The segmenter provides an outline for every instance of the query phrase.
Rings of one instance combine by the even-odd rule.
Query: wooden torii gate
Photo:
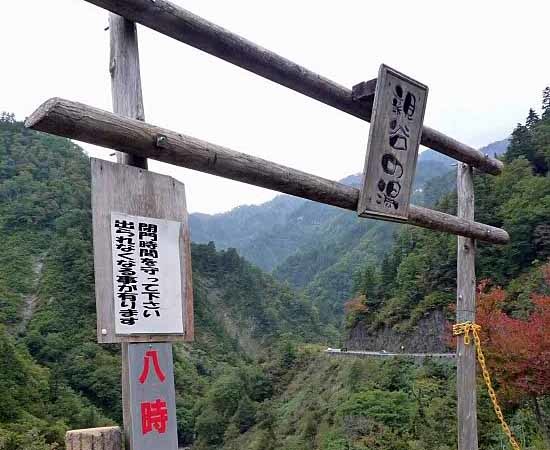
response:
[[[341,208],[357,211],[361,193],[358,189],[156,126],[144,122],[136,29],[135,23],[141,24],[365,121],[371,122],[377,89],[377,79],[361,83],[350,90],[340,85],[164,0],[85,0],[110,11],[112,95],[115,114],[79,103],[59,98],[52,98],[39,107],[27,120],[26,127],[121,151],[118,162],[147,169],[147,158],[220,176]],[[499,245],[509,243],[507,231],[474,221],[473,168],[496,176],[502,171],[503,163],[431,128],[422,126],[420,143],[459,161],[457,174],[458,212],[455,216],[410,204],[404,223],[458,235],[457,282],[457,322],[475,321],[475,239]],[[478,450],[475,383],[476,369],[474,345],[465,345],[459,338],[457,346],[458,450]],[[128,368],[128,347],[136,344],[124,343],[123,348],[123,377]],[[127,412],[123,389],[125,428]]]

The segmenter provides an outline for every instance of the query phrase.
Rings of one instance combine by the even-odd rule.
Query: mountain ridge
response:
[[[285,239],[294,243],[293,234],[288,228],[284,229],[287,221],[295,221],[294,226],[299,227],[304,220],[304,216],[310,217],[306,205],[316,203],[284,194],[258,205],[242,205],[223,213],[214,214],[196,213],[190,214],[191,237],[194,242],[203,243],[214,241],[219,248],[236,248],[241,255],[265,270],[272,271],[288,257],[292,255],[295,245],[285,245]],[[453,159],[429,149],[419,155],[412,200],[423,206],[426,202],[423,195],[427,182],[435,178],[443,176],[452,171]],[[479,150],[500,155],[508,146],[508,138],[485,146]],[[343,178],[338,182],[360,188],[362,173],[356,173]],[[317,204],[315,208],[319,216],[318,220],[305,223],[314,226],[331,214],[326,211],[326,205]],[[270,236],[277,241],[276,245],[260,245],[264,241]],[[283,241],[273,235],[286,233]],[[302,240],[308,232],[298,233]],[[305,209],[305,214],[300,214],[300,208]],[[259,246],[264,252],[260,252]]]
[[[375,448],[380,450],[441,449],[456,448],[456,435],[447,431],[455,426],[455,371],[450,364],[433,361],[332,359],[316,344],[329,335],[333,346],[341,329],[339,318],[345,317],[348,347],[385,346],[396,338],[420,346],[440,332],[444,317],[430,318],[434,311],[441,316],[454,297],[456,237],[444,234],[380,221],[358,219],[354,213],[283,196],[280,200],[285,211],[276,231],[290,232],[299,248],[269,275],[231,249],[218,250],[213,243],[192,243],[196,336],[194,344],[174,344],[174,369],[179,444],[198,450],[341,450]],[[0,226],[4,239],[4,251],[0,253],[0,396],[0,444],[7,450],[55,450],[68,428],[84,428],[121,423],[119,346],[96,344],[89,194],[89,162],[80,149],[69,141],[24,130],[20,124],[0,121]],[[480,245],[479,277],[498,275],[497,282],[506,281],[511,273],[519,276],[509,290],[514,313],[529,313],[528,292],[548,288],[540,275],[540,261],[548,260],[548,177],[533,176],[529,161],[521,158],[506,165],[502,177],[476,177],[476,199],[481,202],[479,220],[509,229],[515,241],[504,249]],[[431,161],[423,187],[415,192],[415,201],[435,205],[441,192],[451,192],[455,177],[447,163]],[[514,431],[526,429],[526,446],[538,450],[535,420],[527,405],[505,407]],[[502,442],[486,397],[479,397],[480,445],[489,449]],[[436,207],[453,214],[453,195],[447,194]],[[279,212],[280,205],[276,202],[256,222]],[[234,221],[241,228],[247,223],[247,207]],[[32,297],[32,314],[25,308]],[[258,251],[265,251],[265,244],[258,242]]]
[[[62,447],[66,430],[122,423],[120,371],[120,346],[97,344],[92,247],[90,183],[90,161],[81,148],[68,140],[28,130],[11,115],[1,115],[0,120],[0,228],[3,238],[3,250],[0,254],[0,367],[0,448],[7,450],[51,450]],[[214,245],[192,243],[192,259],[196,334],[194,344],[174,344],[176,396],[179,442],[187,445],[195,440],[195,421],[201,412],[198,404],[206,402],[206,390],[228,370],[242,370],[264,380],[264,376],[254,368],[253,362],[270,347],[275,355],[283,338],[293,342],[321,340],[322,333],[317,312],[305,296],[251,264],[231,249],[218,251]],[[259,394],[253,401],[262,401]]]
[[[219,248],[236,248],[240,254],[264,270],[271,271],[294,253],[300,241],[310,238],[311,231],[324,220],[333,217],[339,209],[287,195],[277,195],[274,199],[259,205],[242,205],[224,213],[214,214],[192,213],[189,217],[191,232],[191,238],[194,242],[205,243],[213,240]],[[443,174],[452,169],[443,162],[424,159],[425,151],[418,160],[416,190],[430,178],[429,173]],[[352,174],[339,181],[350,186],[360,187],[362,174]],[[311,219],[313,215],[317,215],[317,219]],[[420,196],[418,191],[416,197]]]
[[[360,218],[353,212],[285,195],[278,195],[272,200],[260,205],[238,207],[228,212],[216,215],[190,214],[191,239],[200,242],[214,241],[219,248],[234,248],[248,260],[305,293],[317,307],[324,322],[338,327],[343,314],[343,304],[352,294],[355,276],[363,266],[381,261],[392,244],[393,234],[404,225],[369,219]],[[451,158],[431,150],[420,153],[411,202],[432,208],[441,196],[453,190],[456,182]],[[339,182],[356,187],[361,185],[361,174],[354,174],[344,178]],[[507,144],[506,140],[486,146],[501,153]]]

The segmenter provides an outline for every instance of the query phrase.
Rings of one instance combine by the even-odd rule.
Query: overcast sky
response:
[[[383,62],[430,86],[425,123],[477,148],[507,136],[532,106],[539,109],[542,88],[550,84],[550,59],[548,53],[549,1],[442,1],[405,1],[239,0],[175,0],[177,4],[345,86],[376,77],[379,65]],[[331,179],[339,179],[362,170],[369,124],[143,27],[139,26],[140,52],[146,121]],[[20,121],[49,97],[58,96],[111,110],[108,57],[107,13],[83,0],[2,0],[0,15],[0,110],[14,112]],[[150,169],[175,176],[186,184],[189,211],[222,212],[241,204],[262,203],[277,193],[209,175],[152,162]],[[108,159],[110,151],[83,145],[91,155]]]

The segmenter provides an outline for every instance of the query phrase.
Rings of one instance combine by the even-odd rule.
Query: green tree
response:
[[[366,296],[367,305],[375,309],[383,300],[381,287],[382,279],[381,273],[377,270],[375,266],[368,264],[359,275],[359,279],[356,283],[355,291]]]
[[[254,403],[246,394],[240,401],[236,412],[232,420],[237,426],[240,432],[243,433],[252,427],[256,422],[256,407]]]
[[[413,405],[410,398],[406,393],[397,391],[397,392],[377,390],[372,390],[358,393],[353,395],[341,405],[338,413],[345,417],[358,417],[362,416],[367,417],[371,420],[398,430],[403,431],[407,429],[413,416]]]
[[[511,136],[510,144],[507,151],[504,156],[506,161],[510,162],[518,158],[523,157],[529,161],[533,160],[533,148],[532,135],[528,127],[518,123]]]
[[[222,415],[212,408],[205,408],[198,416],[196,420],[195,429],[198,439],[203,441],[209,445],[218,445],[223,443],[224,436],[226,428],[227,421]]]
[[[539,116],[533,108],[530,108],[526,120],[526,127],[530,129],[534,127],[540,120]]]
[[[548,86],[543,90],[542,109],[542,120],[550,118],[550,86]]]

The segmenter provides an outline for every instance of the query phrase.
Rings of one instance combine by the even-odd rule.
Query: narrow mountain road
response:
[[[455,358],[457,354],[453,353],[396,353],[381,351],[380,352],[374,351],[350,351],[338,349],[325,349],[325,354],[335,357],[400,357],[423,358]]]

